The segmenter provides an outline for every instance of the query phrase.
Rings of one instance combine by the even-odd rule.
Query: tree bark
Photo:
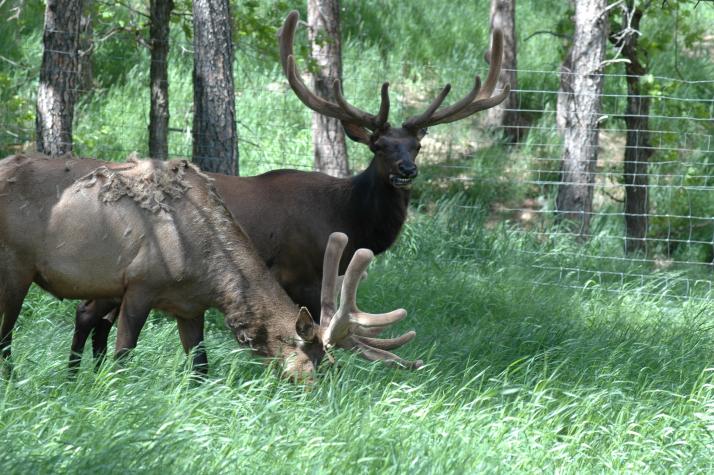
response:
[[[234,53],[232,39],[231,16],[228,0],[193,0],[193,27],[194,66],[193,77],[194,102],[193,141],[193,161],[204,171],[234,175],[238,173],[237,154],[237,136],[235,116],[235,98],[233,72]]]
[[[152,158],[164,160],[168,158],[169,99],[168,64],[170,23],[170,15],[174,5],[172,0],[150,0],[150,39],[149,43],[151,52],[150,79],[150,92],[151,98],[149,128],[149,153]]]
[[[565,129],[567,110],[567,101],[569,96],[573,94],[572,75],[573,62],[572,57],[572,39],[571,39],[564,59],[560,69],[560,80],[556,106],[556,123],[558,132],[562,135]],[[575,6],[575,0],[569,0],[570,9],[574,12]],[[571,21],[574,21],[574,17],[571,17]]]
[[[309,36],[311,51],[311,57],[317,65],[317,69],[312,75],[312,86],[317,95],[334,102],[333,84],[336,79],[342,80],[341,43],[339,12],[339,0],[308,0],[308,14]],[[314,149],[314,163],[317,170],[333,176],[344,177],[350,175],[344,129],[338,120],[313,112],[312,117],[312,130]]]
[[[627,129],[624,165],[626,237],[625,248],[626,254],[646,250],[646,241],[649,205],[648,198],[648,161],[652,153],[650,142],[649,123],[650,97],[642,95],[641,76],[647,73],[646,67],[638,60],[638,34],[634,32],[622,38],[622,54],[630,62],[625,64],[628,94],[626,110],[624,118]],[[639,31],[643,10],[634,6],[634,0],[628,0],[623,9],[623,19],[622,28],[627,26],[626,14],[632,13],[630,28]]]
[[[559,221],[565,219],[577,223],[579,237],[584,238],[589,234],[598,143],[598,123],[601,107],[601,97],[603,86],[603,66],[608,25],[605,10],[607,6],[607,0],[577,0],[575,12],[575,32],[572,50],[572,63],[573,67],[572,84],[573,93],[566,98],[566,110],[564,136],[564,147],[561,167],[561,182],[556,201],[556,210]]]
[[[502,90],[506,84],[510,84],[512,91],[507,99],[497,106],[488,109],[486,119],[488,125],[496,127],[503,127],[504,132],[510,142],[517,142],[521,136],[519,127],[520,119],[516,110],[518,106],[518,96],[514,91],[517,87],[516,14],[515,0],[491,0],[491,29],[500,28],[503,32],[504,46],[502,67],[500,73],[497,88]]]
[[[84,5],[83,8],[84,11],[80,19],[80,32],[79,61],[78,65],[79,69],[79,75],[78,94],[83,95],[91,92],[93,85],[93,74],[92,55],[94,47],[93,14],[93,0],[83,0]]]
[[[80,24],[82,9],[82,0],[47,0],[43,38],[44,50],[40,73],[40,81],[37,95],[36,112],[36,139],[38,151],[53,156],[61,155],[72,151],[72,126],[79,74],[78,67],[78,56]]]
[[[565,131],[567,112],[567,106],[569,98],[573,93],[573,86],[572,82],[573,78],[572,71],[573,66],[572,61],[572,44],[567,52],[560,69],[560,85],[557,98],[556,111],[556,123],[558,132],[562,135]]]

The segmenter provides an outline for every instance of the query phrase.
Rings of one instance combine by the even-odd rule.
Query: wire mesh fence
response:
[[[561,183],[560,171],[564,145],[556,122],[559,69],[517,69],[520,88],[514,88],[519,106],[510,110],[520,117],[516,142],[504,143],[503,130],[488,125],[479,117],[437,129],[425,139],[418,161],[423,171],[420,186],[441,190],[457,189],[475,196],[474,204],[458,204],[462,207],[487,210],[486,226],[504,226],[519,245],[514,247],[525,265],[537,270],[532,284],[582,289],[594,286],[612,293],[629,290],[678,298],[707,299],[712,296],[712,265],[714,258],[714,94],[702,100],[701,89],[714,91],[714,82],[655,76],[646,77],[652,91],[649,118],[648,200],[647,227],[643,252],[625,254],[625,184],[623,168],[627,129],[624,122],[627,94],[623,74],[605,74],[605,90],[598,119],[598,158],[592,183],[594,197],[588,233],[557,221],[554,201]],[[279,168],[312,168],[310,115],[287,87],[279,71],[253,67],[249,57],[236,63],[236,105],[239,134],[239,159],[241,174],[248,175]],[[135,73],[139,78],[116,91],[97,88],[76,91],[80,98],[75,115],[74,151],[80,155],[119,159],[135,151],[148,154],[149,95],[146,65],[135,65]],[[468,83],[461,70],[419,65],[431,74],[409,75],[413,65],[403,63],[389,65],[389,73],[402,72],[401,80],[392,76],[395,117],[405,117],[406,113],[427,105],[444,77],[456,82],[454,89]],[[186,61],[172,70],[170,85],[171,102],[170,157],[190,157],[192,144],[191,64]],[[33,118],[25,111],[23,117],[6,104],[0,125],[0,146],[7,152],[30,147],[34,140]],[[346,66],[345,77],[356,76],[354,94],[371,104],[376,104],[380,84],[374,76],[358,79],[369,58],[360,58],[359,66]],[[365,147],[349,146],[353,169],[360,171],[371,157]],[[31,105],[36,83],[30,82],[22,100]],[[39,66],[26,72],[28,78],[35,78]],[[374,66],[386,67],[376,58]],[[188,56],[189,48],[177,48]]]

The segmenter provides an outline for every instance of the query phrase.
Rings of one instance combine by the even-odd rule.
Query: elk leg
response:
[[[192,365],[193,371],[202,376],[206,375],[208,371],[208,365],[207,356],[203,342],[204,340],[204,317],[202,314],[199,318],[185,319],[178,318],[177,322],[180,340],[185,351],[189,355],[193,349],[193,358]]]
[[[1,269],[4,275],[0,276],[0,364],[6,362],[8,365],[3,367],[3,373],[7,373],[8,377],[12,368],[10,363],[12,334],[14,326],[21,311],[22,304],[32,281],[32,277],[24,279],[20,278],[12,272],[13,269],[12,260],[8,261],[0,258],[0,264],[6,269]],[[16,288],[10,287],[13,282],[19,283]]]
[[[111,311],[115,315],[117,308],[117,302],[113,300],[89,300],[79,304],[76,311],[75,320],[75,329],[71,349],[69,364],[69,369],[70,375],[75,375],[80,364],[85,345],[90,333],[92,334],[94,358],[103,358],[103,356],[106,352],[108,334],[114,319],[107,321],[102,317]],[[97,363],[97,368],[101,363],[101,359]]]
[[[95,370],[99,369],[105,358],[107,350],[109,333],[116,319],[119,308],[115,307],[110,313],[101,318],[95,326],[92,334],[93,356],[95,360]]]
[[[8,365],[2,369],[7,377],[12,369],[10,360],[11,352],[12,334],[14,326],[20,313],[24,296],[27,291],[9,301],[0,302],[0,319],[2,323],[0,326],[0,364],[6,363]]]
[[[124,358],[132,349],[136,347],[140,333],[146,321],[151,308],[150,300],[137,292],[128,289],[122,301],[119,313],[117,335],[115,347],[115,358],[118,360]]]

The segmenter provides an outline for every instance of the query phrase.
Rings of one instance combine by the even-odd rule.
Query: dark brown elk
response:
[[[462,99],[447,107],[439,108],[451,89],[448,84],[423,113],[408,119],[399,127],[391,127],[388,121],[390,105],[387,82],[381,87],[381,106],[375,116],[351,105],[343,98],[340,81],[333,83],[337,103],[323,100],[305,86],[297,69],[293,52],[294,35],[299,18],[298,11],[293,11],[287,17],[279,34],[280,58],[283,70],[293,91],[307,107],[321,114],[340,120],[350,138],[369,147],[374,156],[366,170],[351,178],[341,179],[314,172],[287,170],[271,172],[253,178],[215,177],[219,192],[235,217],[257,246],[260,254],[293,298],[313,311],[317,309],[320,296],[320,265],[327,236],[334,231],[341,231],[350,236],[350,243],[342,263],[343,270],[348,258],[360,247],[371,249],[376,254],[383,252],[393,244],[400,232],[406,218],[412,180],[417,176],[416,155],[428,127],[453,122],[501,103],[509,94],[508,86],[499,94],[493,95],[501,67],[503,39],[500,30],[494,30],[490,69],[483,88],[477,75],[473,90]]]
[[[363,248],[354,254],[342,284],[341,307],[335,310],[337,265],[348,238],[343,234],[330,235],[324,259],[322,306],[322,326],[317,326],[306,308],[297,306],[273,277],[240,227],[235,223],[213,187],[212,180],[186,161],[131,161],[120,165],[87,160],[15,156],[0,161],[0,355],[9,356],[12,330],[32,281],[59,298],[121,299],[116,346],[118,357],[134,347],[151,308],[166,310],[177,318],[180,340],[187,353],[194,348],[194,368],[205,372],[208,362],[202,345],[204,310],[214,307],[220,309],[238,341],[248,345],[255,353],[280,360],[287,376],[296,379],[310,379],[326,348],[335,346],[353,349],[365,357],[416,368],[421,363],[404,361],[386,350],[400,346],[413,337],[413,331],[391,341],[372,338],[381,329],[405,317],[403,309],[380,315],[360,313],[355,304],[356,287],[373,254]]]
[[[462,99],[447,107],[439,108],[451,89],[449,84],[423,113],[408,119],[399,127],[391,127],[388,121],[390,105],[387,82],[382,85],[380,110],[376,116],[355,108],[344,99],[339,82],[334,83],[337,103],[329,102],[317,96],[305,86],[296,67],[293,52],[293,42],[299,16],[295,11],[287,16],[279,35],[280,56],[282,67],[295,94],[308,108],[341,121],[349,137],[368,146],[374,155],[367,169],[351,178],[336,178],[321,173],[290,170],[280,170],[253,177],[213,175],[219,193],[234,217],[254,243],[260,256],[293,300],[307,307],[313,315],[319,315],[321,264],[328,236],[334,231],[340,231],[351,237],[341,265],[342,271],[357,248],[369,248],[377,255],[389,248],[398,236],[406,219],[412,181],[417,175],[416,157],[427,128],[435,125],[453,122],[499,104],[509,95],[509,87],[494,96],[502,58],[502,33],[496,28],[493,33],[490,67],[486,81],[481,88],[479,76],[475,78],[474,88]],[[102,320],[100,313],[112,307],[106,303],[85,302],[78,309],[73,354],[81,352],[92,328],[98,326],[94,336],[95,354],[103,354],[101,340],[108,331],[109,320]]]

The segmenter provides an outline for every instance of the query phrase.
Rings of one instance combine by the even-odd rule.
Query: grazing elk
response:
[[[422,363],[405,361],[386,350],[403,345],[414,336],[413,331],[393,340],[371,338],[383,328],[405,317],[403,309],[376,316],[358,311],[355,302],[358,281],[372,258],[372,252],[362,248],[353,255],[342,284],[341,307],[335,310],[337,267],[348,237],[337,233],[330,236],[324,260],[321,306],[323,323],[317,327],[307,309],[296,306],[266,267],[242,229],[235,223],[213,187],[212,180],[186,161],[130,161],[119,165],[88,160],[54,159],[16,155],[0,162],[0,353],[9,356],[13,327],[32,281],[59,298],[121,299],[116,346],[118,357],[134,347],[151,308],[162,309],[176,316],[180,339],[187,353],[194,348],[194,368],[206,372],[208,359],[202,347],[205,310],[213,306],[220,309],[238,341],[250,346],[253,352],[282,361],[285,374],[296,379],[310,379],[326,348],[335,346],[353,349],[368,359],[395,362],[408,367],[417,367]]]
[[[501,67],[503,41],[501,31],[494,28],[489,73],[482,88],[477,75],[473,89],[462,99],[447,107],[439,108],[450,90],[448,84],[423,113],[408,119],[399,127],[392,127],[387,120],[390,106],[387,83],[382,84],[380,112],[373,115],[353,107],[343,97],[339,81],[335,81],[334,87],[337,103],[327,101],[317,96],[305,86],[296,67],[293,52],[294,35],[299,18],[298,12],[293,11],[287,17],[279,34],[280,58],[282,67],[295,94],[310,109],[341,121],[349,137],[368,146],[374,155],[367,169],[351,178],[336,178],[321,173],[292,170],[279,170],[252,177],[212,175],[219,193],[233,216],[252,240],[260,256],[292,299],[308,308],[312,315],[319,315],[321,264],[328,236],[334,231],[344,232],[351,238],[341,266],[342,271],[357,248],[367,248],[378,254],[389,248],[399,235],[407,214],[411,183],[417,175],[416,157],[428,127],[453,122],[501,103],[509,94],[508,86],[499,94],[493,95]],[[72,354],[80,354],[92,328],[95,356],[103,354],[112,320],[100,318],[113,308],[112,302],[84,302],[78,309]]]

